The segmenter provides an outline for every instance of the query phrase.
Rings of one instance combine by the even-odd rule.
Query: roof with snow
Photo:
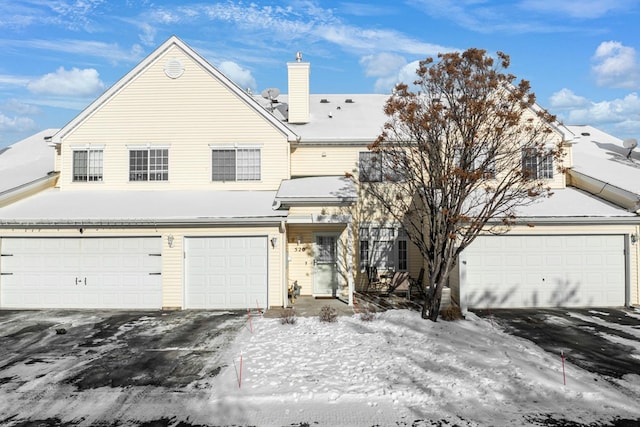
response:
[[[47,177],[50,172],[54,171],[55,157],[55,150],[45,142],[45,137],[53,135],[58,129],[47,129],[31,136],[0,150],[0,195],[11,190],[41,179]]]
[[[573,169],[578,172],[637,195],[640,195],[640,153],[637,149],[629,154],[630,150],[624,147],[622,140],[591,126],[585,125],[571,125],[566,127],[575,135],[572,146]]]
[[[38,224],[73,224],[94,224],[107,225],[129,224],[146,225],[184,223],[228,223],[271,222],[283,220],[287,213],[286,209],[278,211],[271,208],[276,193],[272,191],[107,191],[80,190],[76,191],[62,191],[52,188],[0,209],[0,224],[17,224],[21,225]]]
[[[353,181],[343,176],[322,176],[318,177],[299,178],[282,181],[275,198],[277,204],[289,205],[299,203],[308,203],[312,204],[317,203],[323,204],[330,203],[347,203],[356,201],[357,197],[356,187]]]
[[[300,143],[326,142],[349,143],[371,143],[379,136],[387,119],[383,109],[386,101],[391,95],[373,94],[310,94],[310,122],[303,124],[286,124],[301,138]],[[255,98],[266,108],[273,111],[274,116],[284,121],[287,116],[287,95],[280,95],[276,104],[262,98]]]

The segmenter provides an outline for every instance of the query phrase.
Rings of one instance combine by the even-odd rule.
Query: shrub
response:
[[[297,319],[295,311],[293,308],[285,308],[281,314],[281,324],[290,324],[292,325],[296,323]]]
[[[327,305],[326,305],[322,307],[321,308],[319,316],[321,322],[336,322],[338,314],[336,309]]]
[[[372,321],[375,319],[377,312],[376,307],[371,305],[366,305],[363,310],[360,314],[360,320],[365,321]]]
[[[464,319],[464,317],[460,309],[457,305],[452,304],[446,308],[440,311],[440,315],[443,320],[448,321],[452,321]]]

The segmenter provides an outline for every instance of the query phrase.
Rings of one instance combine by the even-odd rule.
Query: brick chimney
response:
[[[302,62],[302,55],[299,51],[296,55],[296,62],[287,62],[288,76],[288,123],[304,124],[309,122],[309,86],[310,64],[306,62]]]

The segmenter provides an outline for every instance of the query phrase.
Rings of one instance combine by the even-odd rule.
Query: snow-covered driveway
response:
[[[488,320],[499,324],[512,334],[530,340],[552,354],[563,354],[571,363],[598,374],[619,379],[631,374],[640,376],[640,310],[603,308],[589,309],[557,309],[534,309],[479,311],[475,313]]]
[[[250,426],[502,426],[640,426],[640,376],[631,373],[618,378],[586,370],[567,360],[564,372],[560,356],[508,331],[496,321],[470,313],[464,321],[434,323],[422,320],[416,311],[391,309],[366,322],[359,315],[339,317],[337,323],[321,323],[317,317],[298,318],[295,324],[282,324],[280,319],[254,316],[249,324],[246,313],[172,312],[163,313],[21,312],[0,312],[0,425],[77,426]],[[67,334],[55,334],[63,327]]]

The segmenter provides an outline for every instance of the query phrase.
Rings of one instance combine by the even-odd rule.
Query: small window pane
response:
[[[168,149],[154,149],[150,151],[149,178],[150,181],[164,181],[168,180]]]
[[[260,180],[261,171],[260,170],[260,149],[237,149],[237,181]]]
[[[236,177],[236,153],[235,149],[225,149],[221,150],[212,150],[212,181],[235,181]]]
[[[378,182],[382,181],[382,176],[381,163],[377,153],[367,152],[359,152],[359,177],[360,181],[365,182]]]
[[[103,150],[77,150],[73,152],[73,166],[72,164],[73,173],[72,177],[73,181],[102,181],[103,177]]]
[[[73,151],[73,181],[87,181],[88,159],[88,151]]]
[[[130,181],[148,181],[148,150],[130,150]]]

